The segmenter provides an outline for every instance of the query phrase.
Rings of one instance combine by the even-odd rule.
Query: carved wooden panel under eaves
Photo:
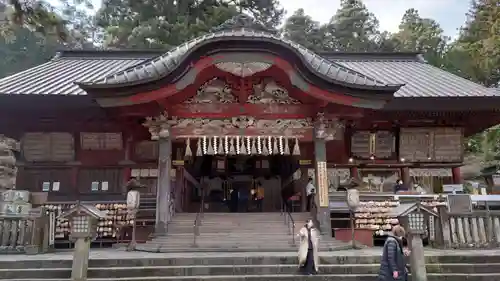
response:
[[[462,161],[463,151],[463,132],[461,128],[454,128],[448,127],[446,128],[402,128],[400,134],[400,144],[399,151],[400,157],[409,162],[458,162]]]
[[[64,133],[50,133],[51,141],[51,157],[50,157],[52,161],[61,162],[70,161],[74,160],[75,153],[74,150],[74,139],[71,133]]]
[[[432,149],[431,132],[429,128],[401,128],[400,133],[399,154],[400,158],[404,158],[407,162],[429,162],[433,153]]]
[[[80,135],[81,148],[84,150],[119,150],[123,149],[123,143],[122,134],[118,132],[119,133],[103,133],[85,132],[81,132]]]
[[[83,133],[80,133],[80,146],[82,150],[99,150],[101,147],[101,142],[100,133],[81,132]]]
[[[152,141],[142,141],[138,143],[137,143],[135,147],[135,155],[138,159],[147,160],[157,160],[159,151],[158,150],[158,142]]]
[[[395,137],[393,132],[387,131],[377,131],[376,133],[375,156],[378,159],[384,159],[391,158],[393,155],[396,149],[395,144]]]
[[[22,149],[23,155],[26,160],[30,162],[34,162],[47,161],[50,157],[51,144],[50,139],[50,135],[45,133],[27,133],[23,135],[22,144]]]
[[[37,133],[26,133],[23,137],[22,143],[24,159],[30,162],[41,162],[46,161],[65,162],[74,160],[75,153],[74,150],[74,139],[72,134],[63,132],[41,133],[35,132]]]
[[[105,133],[103,134],[104,140],[104,148],[107,150],[121,150],[123,147],[123,143],[122,134],[120,133]]]
[[[370,145],[372,132],[368,131],[357,131],[352,134],[351,140],[351,153],[353,157],[361,159],[368,159],[372,154],[378,159],[386,159],[390,158],[394,156],[395,150],[395,137],[393,133],[389,131],[378,131],[374,133],[374,141],[373,152],[370,148]]]
[[[437,162],[461,162],[463,154],[463,132],[461,128],[434,128],[434,151],[433,160]]]
[[[357,131],[352,134],[351,139],[351,153],[353,157],[357,158],[366,159],[370,157],[370,131]]]

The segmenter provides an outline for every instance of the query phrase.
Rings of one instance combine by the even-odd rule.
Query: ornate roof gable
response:
[[[376,90],[388,92],[395,92],[402,86],[401,84],[393,85],[372,78],[347,68],[337,63],[331,62],[298,44],[279,36],[248,15],[240,14],[217,27],[217,31],[203,35],[185,43],[154,59],[108,76],[91,81],[77,83],[85,89],[96,88],[103,88],[126,87],[154,81],[164,78],[175,69],[184,61],[191,51],[205,44],[218,42],[223,44],[225,40],[261,41],[281,46],[294,52],[308,69],[314,74],[330,83],[354,89],[371,90]]]

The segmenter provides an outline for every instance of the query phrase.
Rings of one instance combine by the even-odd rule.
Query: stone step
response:
[[[203,225],[198,227],[199,230],[212,231],[217,231],[222,234],[224,231],[228,231],[224,233],[229,234],[234,232],[243,233],[258,233],[262,234],[271,233],[279,233],[288,232],[289,227],[283,226],[272,226],[268,228],[266,227],[263,233],[263,226],[250,228],[251,227],[240,228],[236,226],[234,227],[212,226]],[[184,231],[184,233],[193,233],[194,227],[192,226],[173,226],[169,225],[167,231],[168,234],[172,231]],[[298,234],[298,229],[295,227],[295,229]]]
[[[125,256],[122,258],[98,258],[89,260],[89,267],[127,267],[150,266],[184,266],[203,265],[207,266],[218,265],[234,266],[247,265],[274,265],[283,264],[296,265],[297,261],[297,255],[295,251],[281,252],[240,252],[232,253],[216,252],[189,254],[174,254],[165,256],[164,254],[146,254],[138,252],[122,252],[117,250],[119,256]],[[56,268],[70,268],[72,263],[72,259],[63,259],[59,258],[51,259],[45,258],[43,254],[38,256],[32,256],[28,259],[19,257],[20,258],[4,259],[0,260],[0,269],[16,269],[37,268],[41,269]],[[427,264],[448,264],[452,263],[467,264],[471,266],[487,263],[491,264],[495,263],[500,264],[500,255],[482,254],[480,250],[478,253],[473,255],[454,255],[426,254],[426,260]],[[347,255],[345,254],[333,255],[331,253],[325,254],[320,253],[320,257],[322,265],[349,264],[378,264],[380,261],[380,255],[375,256],[363,254],[360,250],[360,254],[353,252]],[[142,257],[145,255],[149,257]]]
[[[245,220],[235,220],[237,219],[232,220],[222,221],[222,219],[218,220],[201,220],[201,223],[204,224],[210,225],[211,224],[217,224],[226,225],[230,226],[235,224],[244,225],[250,225],[254,226],[259,225],[270,225],[274,224],[279,225],[285,225],[285,224],[284,220],[257,220],[253,221]],[[175,225],[184,225],[189,224],[193,225],[194,221],[195,220],[173,220],[169,223]]]
[[[139,245],[137,246],[137,250],[146,252],[157,253],[195,253],[204,252],[208,253],[213,252],[228,252],[235,253],[239,252],[252,253],[258,252],[262,253],[275,252],[280,252],[287,253],[292,251],[297,252],[297,246],[291,244],[273,244],[256,246],[256,244],[223,244],[225,245],[217,244],[205,244],[197,242],[196,248],[193,245],[193,241],[189,242],[172,244],[158,244],[154,243]],[[334,244],[330,245],[325,245],[320,247],[320,251],[333,251],[346,250],[349,246],[342,244]]]
[[[286,274],[292,275],[298,273],[297,265],[251,265],[229,266],[224,265],[222,266],[160,266],[126,267],[88,268],[88,278],[125,278],[129,277],[134,278],[154,276],[211,276],[244,275],[248,276],[261,275],[275,275]],[[53,278],[71,278],[71,268],[67,268],[35,269],[0,269],[0,280],[14,279]],[[500,273],[500,264],[479,264],[472,266],[465,264],[434,264],[426,266],[429,274],[449,273],[460,274],[487,274]],[[325,265],[320,267],[321,274],[334,275],[353,275],[378,274],[380,264],[363,264],[359,265],[349,264],[342,265],[338,264],[336,265]]]
[[[333,280],[338,281],[371,281],[376,280],[377,275],[373,274],[345,275],[333,275],[323,274],[312,276],[305,276],[298,274],[282,274],[278,275],[248,275],[236,276],[232,275],[206,276],[164,276],[142,277],[132,277],[118,278],[114,277],[108,278],[89,278],[88,281],[162,281],[171,280],[194,281],[206,280],[221,281],[302,281],[306,280],[311,281],[329,281]],[[488,274],[464,274],[456,273],[454,274],[428,274],[427,279],[430,281],[498,281],[498,273]],[[70,281],[70,279],[57,278],[55,279],[11,279],[8,281]],[[411,275],[408,281],[412,280]]]
[[[279,238],[262,237],[254,236],[245,237],[243,236],[239,238],[237,237],[224,237],[226,238],[203,236],[194,236],[191,234],[184,236],[174,236],[170,237],[168,236],[155,238],[149,241],[151,242],[160,243],[176,242],[180,242],[189,241],[195,239],[199,241],[208,241],[214,243],[222,243],[226,242],[235,243],[268,243],[266,244],[278,243],[281,241],[292,241],[292,237],[286,237],[282,236]],[[299,241],[296,238],[295,241]]]
[[[287,229],[278,229],[280,230],[272,229],[264,232],[255,230],[233,231],[226,229],[219,229],[219,233],[216,233],[211,230],[203,233],[201,227],[199,230],[199,235],[203,235],[209,237],[254,237],[258,236],[263,237],[277,238],[287,236],[292,236]],[[189,235],[193,236],[193,231],[188,232],[179,233],[173,232],[168,232],[161,237],[172,237]],[[294,235],[297,236],[297,234]]]

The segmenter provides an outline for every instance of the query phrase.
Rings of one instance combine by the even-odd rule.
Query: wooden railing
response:
[[[34,254],[43,253],[48,251],[49,237],[48,218],[40,209],[38,213],[35,212],[27,216],[6,215],[0,216],[0,254],[10,254],[17,253]]]
[[[439,208],[439,218],[434,231],[436,246],[444,248],[493,248],[500,247],[500,211],[489,211],[475,210],[471,212],[457,213],[451,213],[447,211],[445,207]],[[434,233],[430,233],[431,238]]]

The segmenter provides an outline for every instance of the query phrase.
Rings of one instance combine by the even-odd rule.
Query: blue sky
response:
[[[370,11],[374,13],[380,22],[380,29],[392,32],[396,32],[402,16],[407,9],[412,8],[417,9],[422,17],[428,17],[437,20],[448,36],[453,37],[457,35],[459,29],[466,20],[466,16],[469,6],[469,0],[365,0],[363,1]],[[327,22],[340,6],[340,0],[279,0],[287,11],[289,15],[299,8],[303,8],[305,12],[314,18],[314,19],[323,23]],[[100,6],[101,0],[92,0],[97,9]]]

